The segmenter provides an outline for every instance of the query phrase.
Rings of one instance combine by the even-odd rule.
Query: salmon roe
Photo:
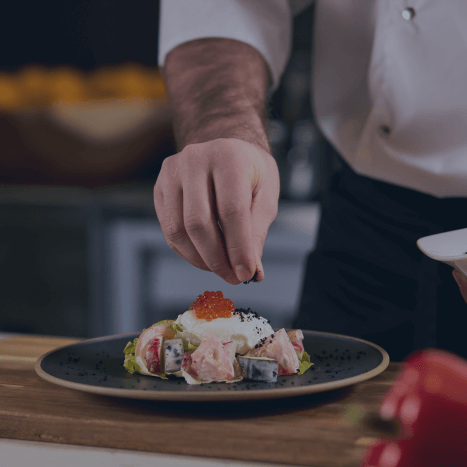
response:
[[[233,302],[229,299],[223,298],[223,293],[220,291],[215,292],[205,291],[204,294],[198,295],[197,299],[193,303],[189,308],[190,310],[194,310],[195,314],[198,319],[206,319],[207,322],[217,318],[230,318],[235,309]]]

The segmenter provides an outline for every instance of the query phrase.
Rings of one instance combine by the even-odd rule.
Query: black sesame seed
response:
[[[245,284],[248,284],[250,282],[258,282],[257,275],[258,275],[258,271],[256,271],[254,275],[250,280],[242,282]]]

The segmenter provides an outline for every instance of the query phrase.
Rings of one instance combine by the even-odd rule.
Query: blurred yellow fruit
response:
[[[78,101],[85,100],[88,96],[86,89],[85,77],[83,73],[75,69],[67,67],[53,68],[49,85],[52,91],[52,98],[53,102],[58,102],[63,100],[68,101]]]
[[[125,63],[120,65],[110,66],[105,66],[87,73],[72,67],[62,66],[49,69],[39,65],[29,65],[17,72],[9,73],[0,73],[0,111],[8,111],[29,108],[42,108],[57,102],[83,102],[92,100],[138,98],[149,99],[160,101],[165,99],[165,89],[164,82],[158,69],[146,67],[136,63]]]
[[[13,77],[3,72],[0,76],[0,111],[10,111],[14,110],[24,104],[21,97],[20,91]]]

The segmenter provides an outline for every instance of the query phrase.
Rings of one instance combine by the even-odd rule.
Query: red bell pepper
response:
[[[424,349],[413,353],[405,359],[398,377],[380,404],[380,417],[387,420],[395,418],[399,420],[401,429],[398,439],[381,438],[366,451],[361,467],[467,467],[467,361],[453,353],[437,349]]]

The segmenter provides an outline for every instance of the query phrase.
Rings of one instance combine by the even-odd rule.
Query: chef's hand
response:
[[[261,260],[263,248],[268,229],[277,214],[279,191],[279,176],[276,162],[272,156],[260,146],[239,139],[229,138],[221,138],[210,141],[186,146],[181,152],[165,159],[154,189],[154,199],[156,211],[165,238],[171,249],[188,262],[201,269],[213,272],[229,283],[234,284],[249,280],[257,273],[257,280],[261,281],[264,276]]]
[[[454,269],[453,270],[453,275],[460,289],[462,296],[466,302],[467,304],[467,277],[458,271]]]

